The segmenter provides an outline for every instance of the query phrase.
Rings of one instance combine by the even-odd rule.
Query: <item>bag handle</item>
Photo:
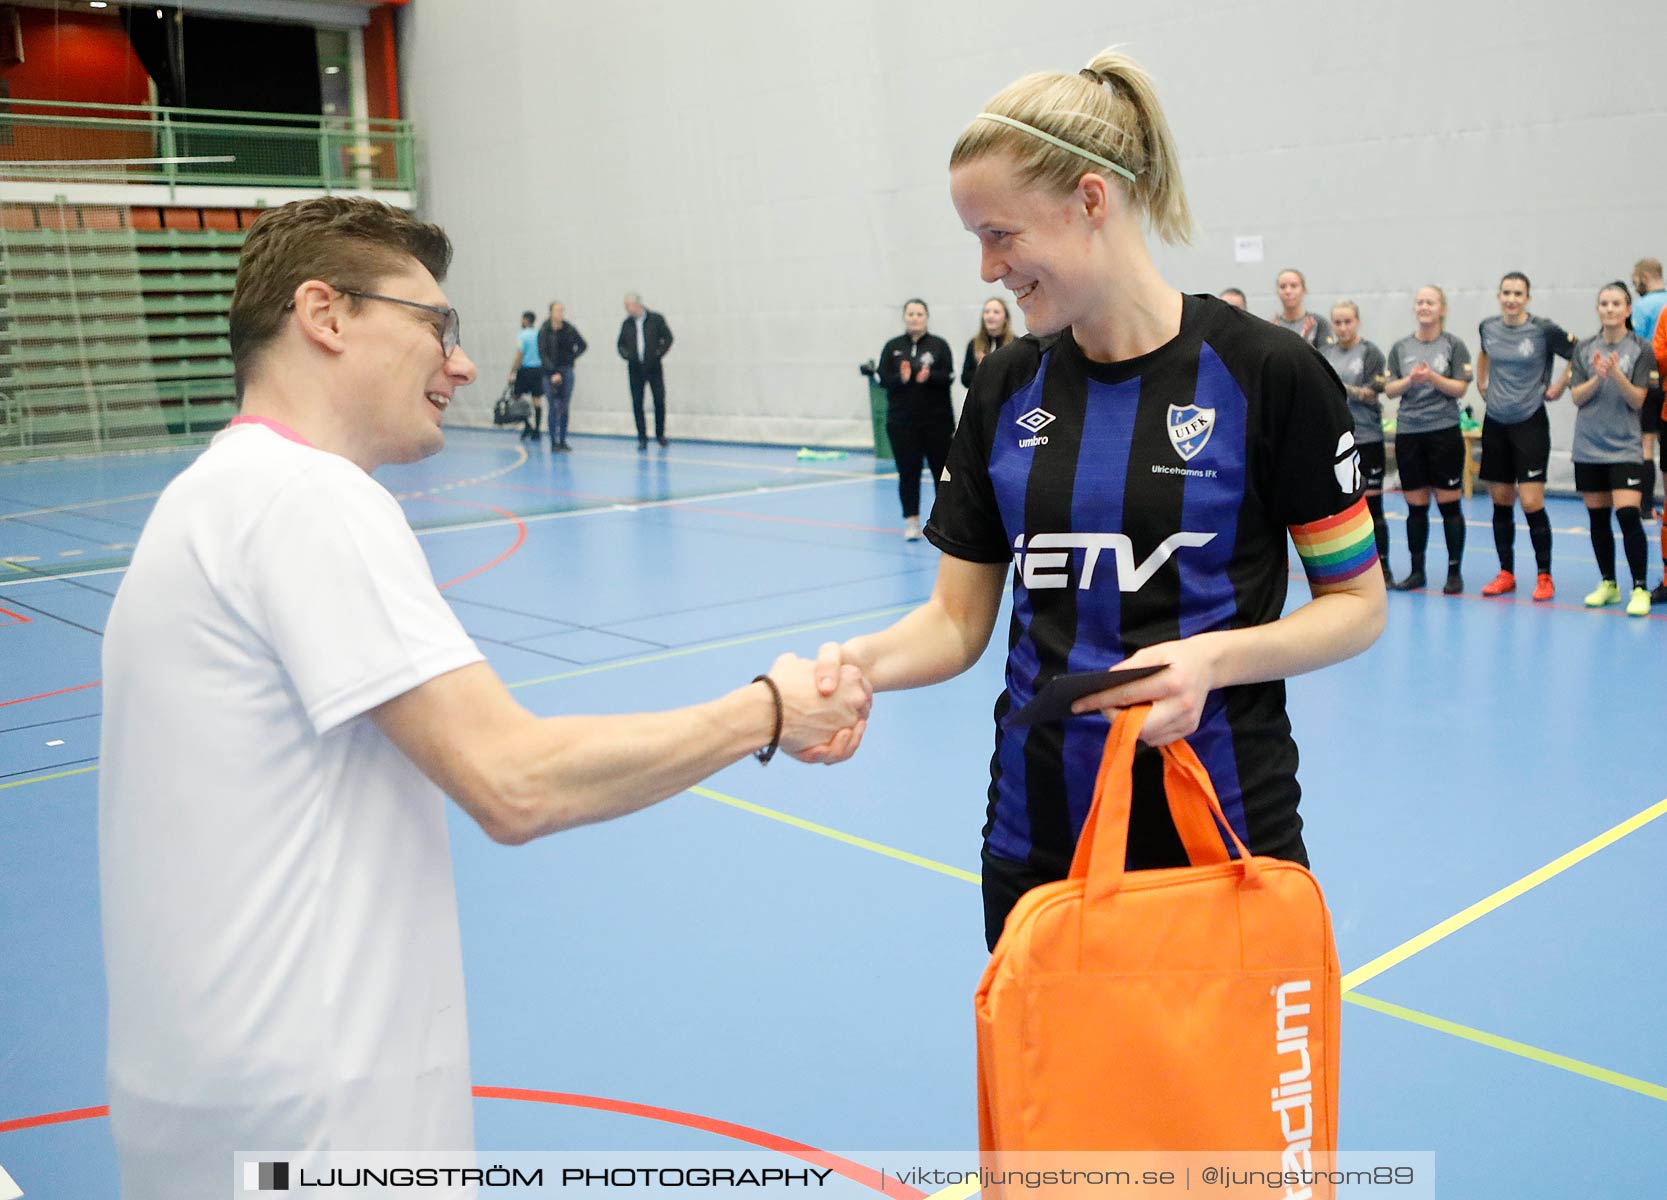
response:
[[[1134,756],[1151,705],[1140,705],[1121,710],[1111,724],[1096,781],[1093,801],[1074,855],[1069,877],[1085,880],[1088,905],[1119,890],[1125,872],[1129,822],[1132,805],[1132,776]],[[1255,884],[1261,871],[1223,812],[1207,772],[1188,743],[1178,741],[1160,748],[1164,763],[1164,784],[1171,815],[1193,865],[1207,865],[1229,861],[1222,839],[1223,832],[1237,851],[1243,883]]]

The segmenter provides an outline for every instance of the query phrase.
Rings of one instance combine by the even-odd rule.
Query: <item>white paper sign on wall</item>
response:
[[[1260,263],[1264,260],[1263,245],[1263,239],[1259,234],[1249,236],[1236,236],[1234,245],[1235,263]]]

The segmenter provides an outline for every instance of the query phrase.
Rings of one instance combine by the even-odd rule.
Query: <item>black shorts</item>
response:
[[[1663,403],[1663,390],[1660,386],[1646,389],[1646,395],[1640,415],[1642,432],[1647,435],[1657,434],[1661,430],[1662,424],[1661,412]]]
[[[1399,433],[1396,437],[1396,452],[1401,490],[1408,491],[1433,487],[1445,490],[1459,490],[1463,477],[1463,463],[1466,449],[1459,426],[1422,433]]]
[[[1644,482],[1644,462],[1629,463],[1574,463],[1575,488],[1582,493],[1605,492],[1620,490],[1641,490]]]
[[[1481,438],[1482,452],[1480,476],[1485,481],[1508,484],[1535,482],[1543,484],[1547,479],[1551,442],[1548,414],[1542,405],[1534,415],[1519,423],[1507,424],[1490,417],[1484,419]]]
[[[1386,451],[1382,441],[1369,443],[1356,443],[1362,474],[1364,489],[1369,492],[1382,492],[1386,468]]]
[[[513,393],[520,396],[530,396],[542,398],[544,373],[540,367],[521,367],[517,369]]]

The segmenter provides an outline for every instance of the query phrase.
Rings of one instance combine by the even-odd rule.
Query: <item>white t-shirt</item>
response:
[[[99,856],[109,1005],[108,1089],[126,1200],[189,1200],[230,1195],[234,1150],[471,1150],[473,1137],[461,951],[443,795],[363,714],[380,703],[483,657],[441,597],[415,537],[393,496],[350,461],[253,425],[229,428],[161,494],[111,610],[105,637]]]

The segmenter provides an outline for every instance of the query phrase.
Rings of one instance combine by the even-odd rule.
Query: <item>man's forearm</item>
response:
[[[717,700],[670,712],[611,716],[581,716],[538,719],[530,736],[505,746],[505,766],[496,785],[509,810],[520,815],[518,834],[526,840],[566,828],[603,821],[645,808],[690,787],[769,743],[774,727],[774,702],[765,684],[756,684],[736,690]]]

